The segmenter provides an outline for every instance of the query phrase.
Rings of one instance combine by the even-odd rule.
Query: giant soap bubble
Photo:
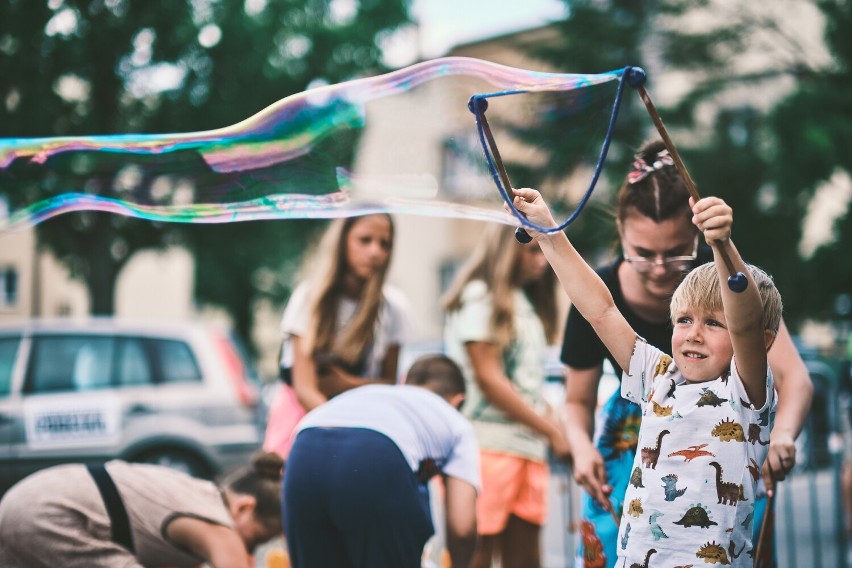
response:
[[[283,99],[236,125],[203,132],[154,135],[110,135],[0,140],[0,189],[11,211],[0,219],[0,233],[28,227],[66,212],[96,210],[161,222],[216,223],[264,219],[329,218],[382,211],[516,223],[501,207],[500,185],[468,103],[472,96],[488,100],[488,121],[516,186],[535,180],[551,202],[569,212],[582,195],[600,162],[620,91],[622,71],[587,75],[534,72],[456,56],[428,61],[388,74],[312,89]],[[550,154],[541,150],[554,137],[572,141],[572,163],[584,164],[583,175],[548,179]]]

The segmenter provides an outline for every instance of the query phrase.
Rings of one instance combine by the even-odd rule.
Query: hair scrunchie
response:
[[[635,184],[644,179],[651,173],[661,169],[666,166],[670,166],[674,165],[674,160],[667,149],[664,149],[655,155],[655,160],[650,164],[641,157],[637,155],[627,176],[627,180],[628,184]]]

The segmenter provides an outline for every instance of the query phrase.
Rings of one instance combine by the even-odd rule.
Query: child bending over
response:
[[[632,476],[623,503],[618,542],[618,566],[677,566],[708,563],[747,567],[752,565],[752,525],[755,484],[767,452],[770,413],[776,397],[766,358],[781,320],[781,298],[770,277],[758,268],[745,265],[731,241],[732,209],[721,199],[710,197],[692,203],[693,221],[713,249],[714,263],[695,268],[675,290],[671,303],[673,359],[637,335],[614,304],[608,289],[561,232],[534,235],[573,303],[591,325],[624,370],[622,396],[640,405],[643,412]],[[555,225],[552,215],[537,190],[515,189],[514,206],[533,222],[546,228]],[[729,274],[719,252],[725,248],[735,269],[748,275],[748,286],[741,294],[730,291],[725,283]]]

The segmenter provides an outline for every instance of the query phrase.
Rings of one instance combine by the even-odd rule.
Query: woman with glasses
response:
[[[639,335],[653,345],[670,346],[672,333],[669,314],[669,304],[672,293],[685,274],[697,265],[713,260],[709,247],[700,247],[696,228],[691,222],[688,191],[662,141],[651,141],[640,149],[617,198],[616,223],[623,255],[597,271],[613,295],[616,305]],[[609,509],[620,511],[628,482],[642,487],[641,470],[631,471],[641,416],[639,407],[623,398],[618,390],[604,404],[596,419],[599,384],[605,358],[610,361],[619,380],[622,372],[590,325],[576,310],[571,309],[566,324],[561,358],[566,367],[566,418],[576,480],[588,493],[584,505],[579,566],[613,567],[616,559],[618,528]],[[771,440],[758,440],[754,443],[769,444],[769,452],[763,474],[769,490],[770,469],[775,480],[782,480],[795,463],[795,439],[802,427],[809,408],[813,390],[806,368],[795,348],[783,321],[777,339],[769,353],[769,360],[779,393],[779,403]],[[753,522],[755,532],[759,531],[760,518]]]

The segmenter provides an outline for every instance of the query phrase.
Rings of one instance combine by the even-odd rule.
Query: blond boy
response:
[[[766,353],[773,341],[781,319],[781,298],[769,277],[762,270],[745,265],[731,241],[732,210],[723,200],[710,197],[692,204],[694,222],[714,251],[714,262],[691,271],[673,294],[671,309],[673,327],[672,358],[639,338],[615,306],[609,291],[561,232],[534,235],[575,306],[589,322],[623,369],[622,396],[640,405],[643,415],[633,473],[624,498],[619,532],[618,565],[671,566],[711,563],[743,567],[751,566],[754,491],[769,439],[769,414],[774,405],[775,395]],[[531,221],[543,227],[555,226],[551,213],[537,191],[528,189],[515,190],[514,206]],[[725,283],[729,274],[720,252],[724,248],[735,270],[747,275],[749,285],[740,293],[732,292]]]

